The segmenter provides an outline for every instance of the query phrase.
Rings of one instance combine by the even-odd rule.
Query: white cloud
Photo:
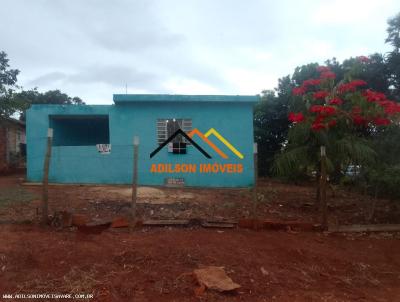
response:
[[[244,69],[228,69],[225,75],[234,86],[236,91],[233,91],[233,94],[239,94],[254,95],[259,93],[266,88],[271,88],[276,86],[278,80],[276,76],[272,75],[266,71],[263,72],[259,71],[255,71]]]
[[[168,80],[164,83],[164,87],[165,87],[167,91],[171,91],[175,94],[212,94],[221,94],[221,91],[216,88],[196,80],[181,79],[173,78]]]

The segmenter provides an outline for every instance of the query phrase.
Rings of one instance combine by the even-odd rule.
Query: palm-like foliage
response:
[[[326,146],[327,160],[327,170],[331,173],[337,169],[339,171],[350,164],[369,164],[374,162],[376,158],[376,153],[368,140],[358,135],[349,133],[340,133],[340,129],[327,133],[323,132],[314,134],[306,124],[301,124],[291,128],[289,132],[287,145],[277,157],[273,168],[276,173],[281,176],[287,176],[296,175],[310,171],[318,171],[320,159],[320,145]]]

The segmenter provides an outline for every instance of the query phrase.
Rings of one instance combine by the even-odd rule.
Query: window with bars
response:
[[[161,144],[165,141],[179,129],[182,129],[186,133],[192,130],[192,119],[177,119],[171,118],[169,119],[157,119],[157,144]],[[177,135],[172,141],[173,144],[178,145],[189,144],[189,142],[181,135]]]

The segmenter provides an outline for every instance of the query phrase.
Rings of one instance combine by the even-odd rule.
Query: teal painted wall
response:
[[[27,173],[28,181],[35,182],[41,181],[46,143],[47,128],[50,124],[51,116],[86,115],[108,115],[110,142],[112,146],[111,154],[99,154],[95,146],[53,146],[49,177],[49,182],[66,183],[89,183],[130,184],[132,179],[132,140],[135,135],[140,136],[139,159],[139,185],[163,185],[166,177],[185,178],[185,186],[242,187],[252,186],[254,181],[253,164],[253,102],[155,102],[147,101],[104,106],[99,105],[93,106],[34,105],[27,111]],[[213,158],[208,159],[192,146],[188,146],[188,153],[180,155],[169,153],[166,147],[159,152],[156,156],[150,159],[150,153],[157,147],[156,122],[158,118],[191,118],[193,126],[204,133],[210,128],[214,128],[245,156],[241,160],[215,137],[209,136],[210,140],[228,155],[229,159],[223,159],[213,150],[199,138],[195,135],[194,140],[208,152]],[[218,164],[230,163],[243,165],[243,172],[238,174],[228,173],[150,173],[151,164],[159,163]]]

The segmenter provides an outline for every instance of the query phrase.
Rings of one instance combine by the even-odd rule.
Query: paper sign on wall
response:
[[[111,144],[97,144],[96,147],[99,153],[104,154],[110,154],[111,152]]]

